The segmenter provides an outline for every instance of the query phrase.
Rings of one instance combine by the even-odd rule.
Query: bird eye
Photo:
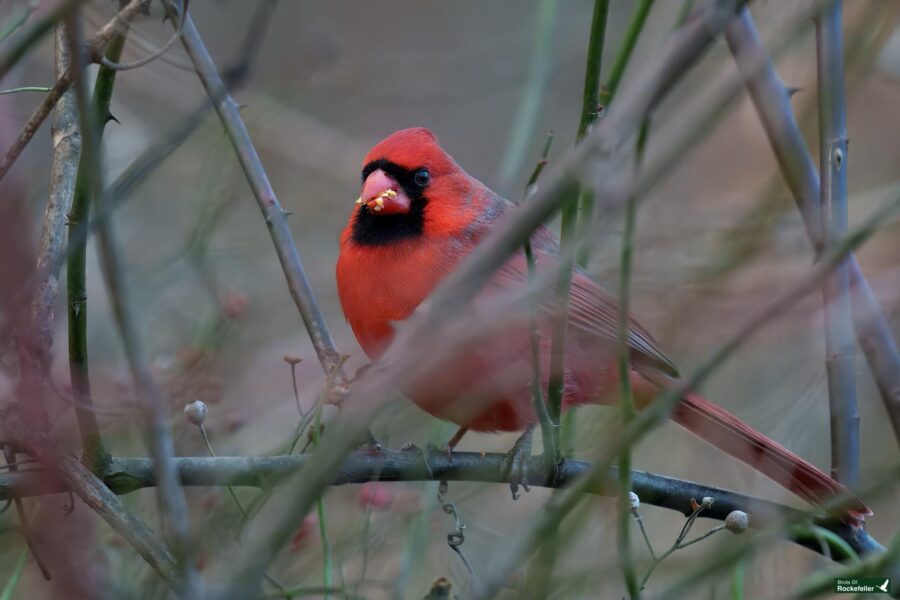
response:
[[[430,180],[430,172],[426,169],[420,169],[414,173],[413,178],[416,185],[423,188],[429,184]]]

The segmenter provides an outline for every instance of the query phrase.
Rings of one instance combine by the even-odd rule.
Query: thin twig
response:
[[[522,166],[534,134],[552,65],[553,35],[557,12],[557,0],[539,0],[536,4],[535,32],[530,62],[528,78],[518,104],[497,179],[497,189],[501,194],[509,191]]]
[[[73,83],[73,73],[69,70],[57,76],[57,80],[49,93],[31,115],[15,141],[0,160],[0,181],[5,176],[60,99]],[[123,32],[138,13],[142,10],[149,0],[132,0],[87,41],[84,47],[80,47],[72,53],[79,56],[86,54],[89,59],[96,62],[105,52],[112,39]],[[67,2],[60,5],[66,9],[55,13],[55,20],[69,17],[71,8],[76,2]],[[0,77],[5,73],[3,59],[0,57]],[[11,57],[15,62],[21,55]]]
[[[184,23],[184,17],[188,12],[189,0],[184,0],[182,15],[182,19],[176,29],[176,31],[162,47],[142,58],[128,63],[119,63],[118,58],[114,59],[107,56],[100,56],[99,63],[104,67],[110,70],[119,71],[132,70],[146,65],[161,57],[177,42],[181,35]]]
[[[601,89],[599,97],[599,104],[604,108],[609,106],[623,77],[636,44],[653,4],[654,0],[642,0],[635,9],[626,31],[624,39],[614,60],[611,71],[606,83]]]
[[[23,57],[25,53],[57,24],[85,0],[65,0],[58,3],[49,11],[25,30],[18,34],[14,40],[0,55],[0,80]],[[4,38],[16,29],[12,29],[4,33]],[[15,26],[21,26],[22,22]]]
[[[785,88],[761,44],[749,11],[743,11],[726,31],[726,38],[739,68],[747,78],[747,86],[787,183],[792,192],[805,223],[808,236],[817,252],[822,249],[822,208],[820,204],[820,184],[818,172],[804,141]],[[851,285],[854,291],[852,305],[857,339],[864,353],[890,417],[896,437],[900,441],[900,355],[884,315],[867,282],[855,257],[851,255],[849,259]],[[747,72],[749,64],[761,62],[765,65],[751,74]]]
[[[316,499],[316,506],[317,516],[319,523],[319,532],[322,545],[323,561],[323,582],[325,588],[332,588],[332,550],[330,540],[328,533],[326,514],[323,494]],[[314,410],[315,414],[315,420],[310,435],[311,442],[314,449],[318,447],[320,438],[321,426],[321,417],[324,403],[320,402]],[[328,600],[328,593],[324,593],[324,599]],[[339,369],[335,369],[335,374]]]
[[[686,542],[684,541],[688,533],[689,533],[701,512],[708,507],[703,504],[699,504],[692,514],[688,516],[686,521],[671,547],[661,555],[653,557],[653,561],[645,574],[642,578],[640,584],[640,589],[643,590],[650,577],[657,566],[670,555],[676,551],[701,541],[725,528],[724,524],[715,527],[698,537]]]
[[[816,19],[817,72],[818,90],[822,224],[824,246],[828,249],[847,232],[847,190],[848,144],[845,101],[842,20],[842,1],[834,0]],[[853,328],[848,261],[842,261],[826,279],[823,286],[825,325],[826,361],[830,412],[832,477],[852,487],[859,482],[859,419],[856,395]]]
[[[44,579],[47,581],[53,580],[51,574],[42,557],[41,551],[38,548],[37,541],[26,510],[22,498],[13,498],[13,504],[15,505],[17,514],[19,521],[19,530]],[[3,446],[2,450],[6,461],[6,465],[12,474],[18,471],[15,459],[15,451],[9,446]]]
[[[531,304],[529,318],[532,378],[531,383],[532,402],[540,423],[544,452],[544,461],[547,468],[547,474],[551,474],[559,460],[560,456],[557,452],[555,441],[557,435],[555,422],[551,419],[542,392],[541,347],[540,334],[537,323],[538,317],[538,306],[536,298]],[[523,201],[527,200],[528,193],[533,189],[541,173],[546,165],[554,134],[550,132],[543,148],[541,158],[535,166],[527,183]],[[527,264],[529,286],[535,285],[536,265],[530,238],[524,245],[524,251]]]
[[[600,99],[601,71],[610,0],[595,0],[593,9],[590,35],[586,59],[581,111],[576,138],[576,144],[581,141],[603,111]],[[592,220],[594,201],[593,195],[589,189],[582,189],[579,196],[577,231],[577,239],[583,239],[587,231],[587,226]],[[589,254],[585,249],[578,257],[578,264],[583,268],[587,266]],[[561,437],[567,432],[563,429]]]
[[[53,88],[42,86],[24,86],[5,90],[0,90],[0,95],[5,95],[26,92],[49,92]]]
[[[634,235],[636,224],[636,198],[632,195],[626,205],[620,264],[620,280],[618,300],[618,369],[620,393],[620,411],[623,427],[627,427],[635,417],[636,413],[631,382],[630,348],[628,344],[631,276]],[[637,598],[643,585],[638,586],[631,550],[630,534],[631,450],[627,445],[619,456],[619,478],[617,538],[620,565],[628,594],[632,598]],[[639,175],[650,127],[649,120],[644,120],[636,143],[634,166],[635,176]]]

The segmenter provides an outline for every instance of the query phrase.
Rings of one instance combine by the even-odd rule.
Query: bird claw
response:
[[[357,446],[357,450],[369,454],[379,454],[384,450],[384,446],[377,440],[370,430],[366,430],[365,437]]]
[[[529,425],[515,443],[504,459],[502,466],[503,479],[509,483],[513,500],[517,500],[520,496],[519,491],[520,486],[526,492],[530,491],[527,474],[531,455],[534,425]]]
[[[401,452],[413,452],[417,453],[421,456],[428,478],[432,480],[435,478],[434,473],[429,463],[429,455],[437,448],[432,444],[428,444],[425,450],[422,449],[413,443],[407,442],[402,445],[400,449]]]

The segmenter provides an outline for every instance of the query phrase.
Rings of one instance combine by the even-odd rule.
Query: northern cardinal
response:
[[[362,192],[342,234],[336,273],[340,300],[348,322],[369,359],[381,358],[393,338],[393,322],[405,320],[514,205],[466,173],[440,146],[435,136],[424,127],[399,130],[377,144],[364,159]],[[425,411],[461,426],[451,445],[466,431],[506,432],[532,428],[537,421],[530,388],[532,373],[530,330],[520,319],[459,350],[439,366],[408,385],[404,392]],[[587,403],[618,403],[617,338],[617,307],[614,299],[584,272],[576,268],[572,277],[566,352],[563,409]],[[684,396],[670,418],[712,445],[746,463],[816,506],[836,494],[848,494],[848,490],[825,473],[716,405],[693,393]],[[631,318],[627,341],[633,358],[631,376],[637,407],[643,407],[655,397],[667,378],[678,372],[647,330]],[[481,292],[482,299],[527,284],[527,264],[522,252],[510,258]],[[538,272],[557,267],[558,242],[552,232],[542,226],[531,236]],[[541,300],[540,349],[544,390],[548,383],[553,295]],[[850,496],[844,516],[855,521],[872,512],[860,501]]]

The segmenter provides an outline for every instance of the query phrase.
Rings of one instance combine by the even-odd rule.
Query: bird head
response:
[[[425,128],[410,128],[395,132],[374,146],[364,160],[362,172],[362,187],[353,219],[353,240],[364,245],[384,244],[451,228],[457,221],[462,222],[466,206],[471,200],[474,182],[440,146],[435,135]]]

